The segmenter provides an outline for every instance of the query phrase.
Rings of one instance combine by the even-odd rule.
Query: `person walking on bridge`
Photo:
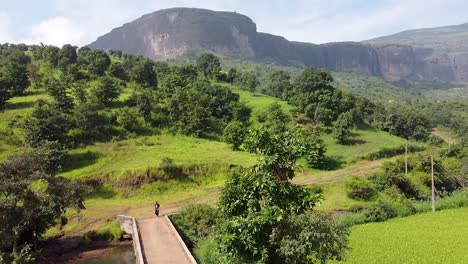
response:
[[[156,201],[154,205],[155,213],[156,217],[159,217],[160,205],[160,204]]]

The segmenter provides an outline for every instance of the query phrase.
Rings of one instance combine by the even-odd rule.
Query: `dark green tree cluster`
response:
[[[204,54],[203,54],[198,58],[196,62],[198,69],[205,78],[210,79],[216,79],[221,71],[221,64],[219,58],[214,55],[210,53],[206,53]]]
[[[407,139],[424,140],[428,138],[431,127],[430,121],[425,117],[410,107],[398,106],[390,107],[381,111],[377,112],[374,116],[373,125],[382,130],[390,133]]]
[[[49,171],[48,161],[43,158],[47,156],[43,153],[27,153],[12,156],[0,164],[0,194],[0,235],[2,238],[0,241],[0,251],[5,252],[11,251],[16,255],[25,244],[35,245],[38,238],[49,228],[54,224],[56,219],[64,213],[65,209],[71,207],[84,209],[82,201],[83,189],[80,185],[68,179],[61,177],[55,175]]]
[[[31,61],[29,57],[18,47],[14,45],[1,45],[0,48],[0,110],[4,109],[7,101],[12,97],[24,95],[25,90],[30,84],[28,67]]]

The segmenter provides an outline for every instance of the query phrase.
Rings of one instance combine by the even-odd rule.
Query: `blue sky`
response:
[[[114,28],[131,21],[143,15],[163,8],[176,7],[195,7],[226,11],[234,11],[250,16],[256,23],[259,31],[280,35],[290,40],[318,43],[338,41],[359,41],[399,32],[403,30],[466,23],[468,22],[468,1],[463,0],[321,0],[178,0],[12,0],[0,0],[0,43],[9,42],[40,43],[59,45],[70,43],[78,46],[87,44]]]

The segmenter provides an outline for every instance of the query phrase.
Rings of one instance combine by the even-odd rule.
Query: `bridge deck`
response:
[[[174,232],[169,221],[165,216],[157,218],[138,220],[139,231],[141,238],[143,255],[146,263],[151,264],[161,264],[165,263],[172,264],[191,264],[193,263],[191,259],[187,254],[184,248],[181,244],[177,236]]]

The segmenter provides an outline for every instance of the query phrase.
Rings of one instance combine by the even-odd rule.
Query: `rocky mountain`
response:
[[[411,78],[425,80],[468,82],[468,53],[430,52],[431,47],[423,46],[416,46],[413,42],[397,41],[383,38],[362,43],[356,42],[341,42],[317,45],[315,44],[289,41],[282,37],[256,31],[256,24],[247,16],[232,12],[220,12],[202,9],[186,8],[171,8],[157,11],[143,16],[135,21],[123,25],[100,37],[88,46],[92,48],[121,50],[126,53],[142,55],[154,59],[168,58],[192,49],[203,49],[226,55],[231,57],[274,61],[280,63],[318,67],[336,71],[357,72],[397,79]],[[468,37],[463,40],[468,41]]]

